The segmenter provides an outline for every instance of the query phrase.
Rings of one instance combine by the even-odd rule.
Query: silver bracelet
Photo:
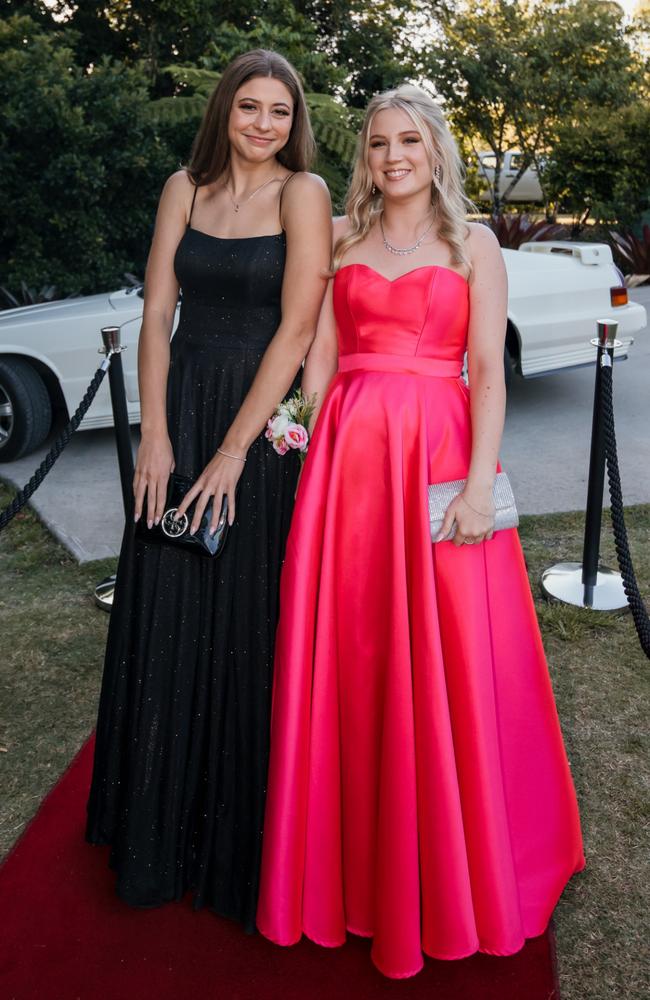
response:
[[[460,499],[465,503],[467,507],[475,513],[486,518],[494,518],[494,513],[487,514],[478,510],[468,503],[464,496],[463,497],[461,493]]]
[[[216,448],[217,452],[222,455],[229,458],[245,463],[247,458],[242,458],[224,451],[220,448]]]

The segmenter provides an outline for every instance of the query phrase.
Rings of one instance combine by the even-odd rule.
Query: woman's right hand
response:
[[[143,436],[138,450],[133,485],[135,501],[135,522],[142,516],[146,495],[146,508],[147,524],[149,528],[158,524],[164,512],[169,477],[175,466],[172,446],[167,434],[151,436]]]

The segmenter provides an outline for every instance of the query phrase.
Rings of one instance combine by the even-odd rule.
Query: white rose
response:
[[[285,414],[282,413],[271,420],[271,428],[274,438],[283,438],[286,429],[291,421]]]

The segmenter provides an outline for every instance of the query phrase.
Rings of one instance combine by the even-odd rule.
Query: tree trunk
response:
[[[493,192],[493,216],[498,217],[502,214],[502,201],[500,193],[500,181],[502,170],[502,162],[503,158],[501,153],[497,153],[495,166]]]

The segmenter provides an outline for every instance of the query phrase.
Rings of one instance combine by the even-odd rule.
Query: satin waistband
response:
[[[383,371],[408,374],[415,374],[433,377],[450,378],[457,378],[461,375],[462,366],[461,362],[451,359],[441,359],[428,357],[408,356],[369,352],[341,355],[339,358],[338,371],[342,373],[353,371]]]

